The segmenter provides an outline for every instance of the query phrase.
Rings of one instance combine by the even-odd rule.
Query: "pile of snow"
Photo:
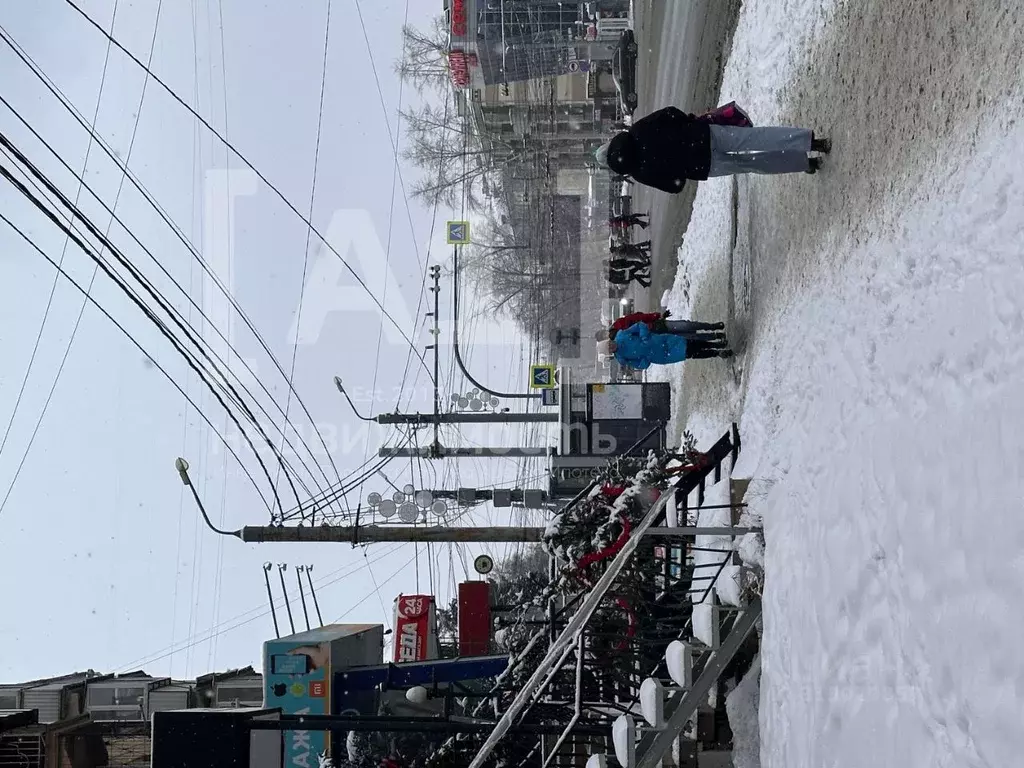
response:
[[[761,768],[760,755],[759,705],[761,668],[760,659],[757,658],[739,684],[726,696],[725,706],[728,719],[733,735],[733,748],[732,759],[734,768]]]
[[[1024,373],[1024,265],[1019,254],[1024,231],[1024,102],[1006,42],[1024,35],[1017,15],[998,22],[984,6],[973,6],[983,17],[953,34],[928,35],[932,17],[954,23],[952,6],[914,1],[900,6],[910,29],[879,58],[877,70],[861,73],[841,69],[852,46],[867,46],[860,36],[838,45],[830,66],[802,71],[796,86],[824,94],[858,93],[865,81],[892,99],[912,98],[893,111],[871,103],[875,121],[856,110],[833,125],[837,153],[811,188],[807,179],[742,179],[739,218],[757,247],[753,265],[755,302],[747,346],[738,359],[738,381],[678,365],[683,424],[704,443],[733,419],[741,424],[744,474],[772,482],[758,509],[766,525],[761,754],[765,766],[1000,766],[1020,763],[1019,723],[1024,721],[1024,659],[1019,652],[1024,530],[1024,406],[1018,392]],[[727,76],[723,98],[736,98],[760,122],[790,119],[789,67],[775,71],[757,48],[814,28],[799,21],[803,0],[786,3],[747,2]],[[684,317],[728,252],[731,184],[718,180],[701,186],[681,254],[690,285],[673,293],[672,313]],[[901,67],[923,75],[918,60],[962,62],[907,85]],[[930,94],[938,119],[922,108],[917,89]],[[988,30],[976,48],[962,49],[977,30]],[[951,46],[961,56],[914,46]],[[861,152],[843,157],[844,148],[857,142]],[[843,13],[868,12],[857,4],[847,4]],[[864,29],[868,37],[884,34],[876,25]]]
[[[671,380],[682,416],[673,432],[688,428],[703,445],[736,419],[745,443],[736,474],[766,481],[755,508],[766,526],[761,745],[754,742],[757,695],[752,672],[726,701],[736,737],[736,766],[755,765],[758,752],[766,768],[891,766],[940,768],[1019,765],[1024,704],[1024,659],[1019,652],[1024,530],[1024,408],[1018,392],[1024,373],[1024,264],[1019,255],[1024,232],[1024,100],[1017,72],[1024,30],[1019,6],[973,3],[968,24],[958,3],[836,3],[829,0],[746,0],[724,78],[721,101],[736,99],[759,124],[805,122],[830,130],[837,150],[818,177],[720,179],[701,184],[680,255],[679,277],[668,304],[674,315],[711,321],[735,308],[746,338],[733,367],[687,364],[657,372]],[[743,555],[756,559],[754,543],[742,540]]]

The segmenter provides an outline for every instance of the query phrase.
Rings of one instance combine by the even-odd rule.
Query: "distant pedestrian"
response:
[[[689,341],[680,335],[652,333],[646,324],[641,322],[617,333],[615,339],[603,342],[603,350],[615,356],[616,360],[622,365],[644,371],[652,365],[667,365],[694,359],[732,357],[733,353],[724,342]]]
[[[651,247],[651,240],[635,243],[611,243],[608,250],[614,255],[624,256],[644,254],[650,251]]]
[[[642,118],[597,150],[597,162],[617,173],[630,176],[642,184],[673,194],[680,193],[687,179],[699,181],[712,177],[751,173],[765,174],[814,173],[821,167],[821,158],[809,156],[811,152],[829,153],[832,147],[829,139],[817,139],[811,129],[788,127],[745,127],[715,124],[673,107],[666,107]]]
[[[649,272],[651,265],[650,260],[630,259],[613,259],[608,262],[608,271],[615,272],[625,272],[629,273],[634,272]]]
[[[610,283],[617,285],[627,285],[632,282],[636,282],[646,288],[650,287],[651,281],[650,267],[640,267],[632,266],[626,269],[618,269],[610,268],[608,274],[608,279]]]
[[[624,231],[633,226],[638,226],[645,230],[649,227],[648,214],[642,214],[634,213],[634,214],[614,216],[609,219],[609,226],[615,231]]]
[[[620,269],[641,268],[650,267],[650,254],[645,251],[637,251],[621,256],[616,255],[609,259],[604,259],[603,264],[606,269]]]

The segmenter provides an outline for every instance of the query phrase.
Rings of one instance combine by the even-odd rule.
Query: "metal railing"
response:
[[[603,602],[611,596],[621,601],[638,598],[635,594],[622,595],[612,591],[623,574],[628,573],[639,550],[653,555],[657,542],[655,525],[664,520],[667,501],[678,492],[689,493],[701,487],[704,479],[713,472],[719,478],[721,461],[729,454],[720,447],[734,448],[727,435],[716,446],[716,459],[701,471],[676,478],[672,486],[653,504],[630,532],[629,537],[564,625],[552,638],[544,656],[502,714],[494,728],[470,763],[470,768],[481,768],[514,724],[522,722],[537,708],[545,710],[537,716],[552,720],[550,706],[560,707],[566,723],[560,735],[547,743],[539,739],[535,752],[543,756],[543,767],[559,766],[564,752],[568,749],[568,763],[574,763],[577,743],[572,734],[582,720],[610,722],[623,699],[634,702],[643,670],[651,667],[670,641],[692,627],[692,616],[670,636],[645,638],[642,626],[617,648],[624,661],[602,679],[599,665],[585,663],[589,653],[592,657],[594,642],[603,640],[590,624]],[[685,594],[680,595],[680,605],[693,589],[693,581],[698,580],[697,571],[706,566],[695,564],[682,567],[674,586],[686,585]],[[700,603],[707,598],[732,555],[731,549],[715,566],[717,570],[707,581]],[[605,694],[588,706],[583,692],[593,687]],[[576,654],[571,676],[569,662],[574,650]],[[662,594],[676,594],[677,590],[662,590]]]

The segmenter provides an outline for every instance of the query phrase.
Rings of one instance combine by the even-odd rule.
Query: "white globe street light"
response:
[[[406,695],[407,700],[411,703],[421,705],[425,704],[428,699],[428,690],[422,686],[416,686],[407,690]]]

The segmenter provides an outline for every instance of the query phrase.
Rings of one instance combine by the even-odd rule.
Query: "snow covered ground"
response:
[[[1019,75],[1024,44],[1024,12],[1019,3],[908,0],[902,3],[747,0],[723,81],[722,101],[736,99],[760,124],[810,124],[834,137],[834,157],[818,177],[720,179],[700,185],[669,306],[678,317],[727,318],[739,354],[733,364],[703,360],[672,370],[683,425],[706,446],[734,419],[745,441],[735,476],[755,478],[762,491],[751,502],[767,528],[764,634],[761,661],[761,763],[768,768],[1016,766],[1024,749],[1024,657],[1017,648],[1024,629],[1024,402],[1019,394],[1024,380],[1024,100]]]
[[[726,695],[726,711],[733,734],[733,768],[757,768],[760,764],[759,700],[761,668],[760,659],[756,659],[740,683]]]

